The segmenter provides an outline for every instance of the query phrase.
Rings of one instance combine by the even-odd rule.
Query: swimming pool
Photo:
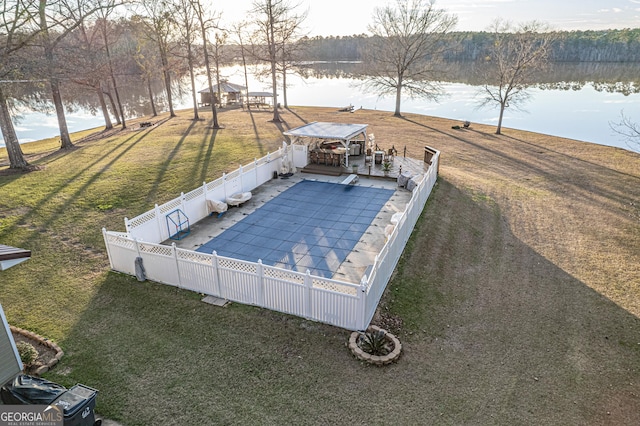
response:
[[[328,278],[332,276],[354,247],[383,207],[395,192],[389,189],[304,180],[279,194],[234,225],[198,248],[199,252],[211,253],[215,250],[218,255],[255,262],[261,259],[264,264],[302,272],[309,270],[312,274]]]

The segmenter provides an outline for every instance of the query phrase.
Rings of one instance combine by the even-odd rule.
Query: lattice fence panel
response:
[[[143,243],[139,243],[138,245],[140,252],[166,256],[172,256],[174,250],[170,247],[152,244]]]
[[[223,185],[224,181],[222,178],[220,178],[208,183],[207,182],[206,188],[207,186],[207,191],[211,191],[220,186]]]
[[[109,244],[117,245],[117,246],[130,249],[135,249],[135,241],[131,240],[131,239],[124,235],[113,235],[107,232],[107,240]]]
[[[225,176],[227,181],[238,177],[240,176],[240,171],[241,170],[237,169],[232,172],[229,173]]]
[[[180,207],[181,207],[182,203],[180,198],[177,198],[166,203],[161,206],[159,206],[159,209],[162,214],[165,214],[174,210]]]
[[[304,274],[298,273],[291,271],[278,268],[268,267],[264,267],[264,277],[282,280],[299,284],[304,284]]]
[[[330,281],[315,277],[312,280],[312,284],[314,288],[319,288],[345,294],[353,295],[357,295],[357,288],[353,286],[346,284],[342,284],[334,281]]]
[[[231,270],[253,274],[257,274],[257,265],[252,263],[226,258],[219,257],[218,260],[218,266],[221,268],[229,269]]]
[[[199,197],[203,196],[204,192],[202,187],[197,188],[185,194],[185,198],[187,201],[191,201]]]
[[[153,210],[146,212],[132,219],[130,219],[128,223],[131,228],[134,228],[142,225],[150,221],[155,219],[155,212],[156,211]]]
[[[208,265],[212,265],[212,255],[188,250],[178,249],[177,252],[178,258],[181,260],[186,260],[194,262]]]

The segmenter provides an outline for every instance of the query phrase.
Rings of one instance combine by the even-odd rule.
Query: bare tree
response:
[[[236,36],[236,40],[240,48],[241,57],[243,66],[245,83],[246,91],[245,93],[246,97],[245,101],[248,109],[250,108],[249,103],[249,86],[248,77],[247,62],[246,58],[247,54],[246,48],[244,40],[244,29],[247,23],[241,22],[233,25],[231,32]]]
[[[81,24],[85,19],[93,14],[102,7],[99,2],[95,3],[91,0],[38,0],[38,21],[40,39],[44,53],[44,58],[46,65],[45,73],[48,79],[55,108],[60,132],[61,144],[61,149],[68,149],[73,147],[69,134],[60,90],[59,65],[55,59],[55,49],[64,38]]]
[[[630,149],[640,153],[640,125],[632,120],[629,116],[625,115],[623,110],[620,112],[621,117],[619,122],[608,122],[613,131],[622,136]]]
[[[220,68],[223,57],[223,51],[228,35],[225,31],[217,31],[214,36],[213,57],[215,65],[216,71],[216,77],[217,91],[216,95],[219,106],[222,107],[222,91],[220,75]]]
[[[120,121],[123,129],[126,129],[126,121],[124,109],[120,97],[117,82],[114,71],[113,60],[111,53],[109,36],[112,31],[109,31],[109,24],[108,17],[114,10],[115,6],[115,2],[112,0],[107,1],[103,0],[106,4],[104,8],[100,10],[100,17],[99,24],[101,32],[108,64],[109,75],[116,99],[119,111]]]
[[[452,31],[457,23],[457,17],[435,7],[435,1],[421,0],[396,0],[394,6],[389,5],[375,9],[372,22],[368,28],[372,35],[371,41],[362,54],[367,73],[361,85],[364,91],[376,93],[380,96],[396,95],[394,116],[401,117],[401,101],[404,92],[412,98],[422,98],[436,100],[442,95],[444,89],[437,83],[439,71],[436,66],[448,45],[442,42],[446,35]]]
[[[283,56],[283,47],[293,36],[306,16],[306,14],[296,15],[293,11],[300,5],[292,5],[286,0],[254,0],[253,5],[252,14],[254,18],[253,22],[257,28],[257,38],[258,42],[266,46],[266,54],[255,57],[270,64],[272,90],[274,107],[273,122],[281,122],[278,106],[277,88],[278,66],[280,61]]]
[[[172,15],[170,4],[163,0],[146,0],[141,3],[147,16],[140,16],[141,20],[148,28],[147,36],[156,43],[162,67],[162,71],[170,114],[170,118],[176,116],[173,106],[172,94],[172,66],[170,62],[170,50],[173,46],[173,38],[175,34],[175,22]]]
[[[287,88],[287,76],[290,71],[294,69],[294,62],[299,55],[303,45],[295,42],[302,36],[301,27],[307,16],[307,10],[299,15],[292,13],[285,19],[281,26],[279,41],[281,45],[280,51],[281,57],[279,61],[279,71],[282,76],[283,100],[284,107],[288,109]]]
[[[200,26],[201,37],[203,45],[204,59],[207,76],[208,87],[210,95],[213,99],[213,86],[211,74],[211,67],[208,49],[208,31],[217,26],[215,23],[219,18],[219,16],[209,17],[207,12],[203,6],[201,0],[189,0],[193,8]],[[211,105],[213,119],[212,126],[215,130],[220,128],[218,121],[216,106],[212,98]]]
[[[538,22],[523,23],[515,27],[509,22],[498,19],[490,27],[493,39],[490,49],[481,68],[482,79],[486,82],[483,86],[481,102],[480,106],[495,105],[499,106],[499,116],[496,134],[501,134],[502,123],[505,109],[509,107],[518,107],[530,98],[528,90],[534,82],[533,75],[547,67],[549,63],[549,51],[554,38],[553,33],[549,32],[546,24]]]
[[[152,88],[152,81],[158,77],[158,71],[161,67],[158,51],[154,47],[153,41],[142,35],[145,29],[138,25],[139,21],[128,21],[135,36],[135,45],[133,59],[139,70],[142,80],[146,85],[153,117],[158,116]]]
[[[180,31],[183,44],[186,50],[185,58],[186,60],[191,82],[193,109],[194,116],[192,120],[199,120],[196,84],[195,81],[195,71],[194,71],[196,59],[193,50],[193,46],[196,38],[197,24],[196,14],[189,0],[176,0],[176,13],[175,18],[178,23],[178,27]]]
[[[70,67],[74,69],[74,72],[69,74],[68,78],[79,87],[91,90],[97,95],[105,122],[105,130],[113,129],[113,125],[110,118],[102,86],[102,81],[108,76],[104,62],[102,44],[100,34],[100,30],[97,25],[87,25],[84,21],[79,27],[77,31],[72,32],[67,38],[67,46],[62,50],[64,55],[64,60]]]
[[[38,34],[38,28],[32,25],[37,13],[37,3],[33,1],[12,0],[14,1],[3,1],[0,16],[0,66],[0,78],[5,79],[21,78],[21,73],[17,66],[21,61],[17,60],[16,54],[31,42]],[[20,146],[13,123],[9,104],[3,88],[4,83],[0,82],[0,127],[8,154],[11,169],[28,169],[29,165],[25,158]]]

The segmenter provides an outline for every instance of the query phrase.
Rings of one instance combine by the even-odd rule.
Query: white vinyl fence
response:
[[[279,172],[283,161],[292,162],[292,148],[283,146],[280,150],[188,193],[130,220],[125,219],[127,233],[115,232],[102,229],[112,270],[135,275],[135,258],[142,258],[147,279],[244,304],[253,305],[330,324],[350,330],[363,330],[368,327],[381,297],[437,179],[439,152],[432,157],[432,165],[413,191],[412,197],[399,221],[369,271],[357,284],[330,279],[256,263],[183,249],[159,244],[169,238],[165,216],[178,207],[196,222],[208,215],[206,199],[224,200],[227,195],[251,190],[272,179],[273,172]]]

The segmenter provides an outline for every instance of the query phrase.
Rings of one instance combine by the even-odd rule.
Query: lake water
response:
[[[523,106],[524,111],[513,109],[506,109],[502,127],[514,128],[590,142],[629,149],[625,141],[611,129],[609,123],[619,121],[622,110],[636,121],[640,121],[640,93],[626,96],[621,93],[596,90],[592,84],[587,83],[579,90],[553,90],[531,89],[532,98]],[[342,107],[349,105],[359,108],[394,111],[395,100],[391,98],[379,98],[375,95],[362,93],[354,84],[356,80],[349,78],[303,78],[296,76],[288,76],[288,105]],[[465,121],[493,125],[497,123],[498,109],[477,109],[479,86],[457,83],[443,83],[447,95],[438,102],[404,99],[401,107],[402,111],[452,119],[452,125]],[[21,143],[59,135],[55,115],[27,112],[15,127]],[[71,132],[105,125],[101,114],[93,115],[87,112],[67,113],[68,126]],[[231,82],[244,85],[244,77],[240,67],[226,67],[221,74]],[[249,82],[250,91],[270,90],[268,85],[252,77]],[[191,107],[190,94],[175,104],[178,109]],[[200,77],[200,87],[205,87],[204,78]],[[282,104],[282,91],[280,90],[280,100]]]

